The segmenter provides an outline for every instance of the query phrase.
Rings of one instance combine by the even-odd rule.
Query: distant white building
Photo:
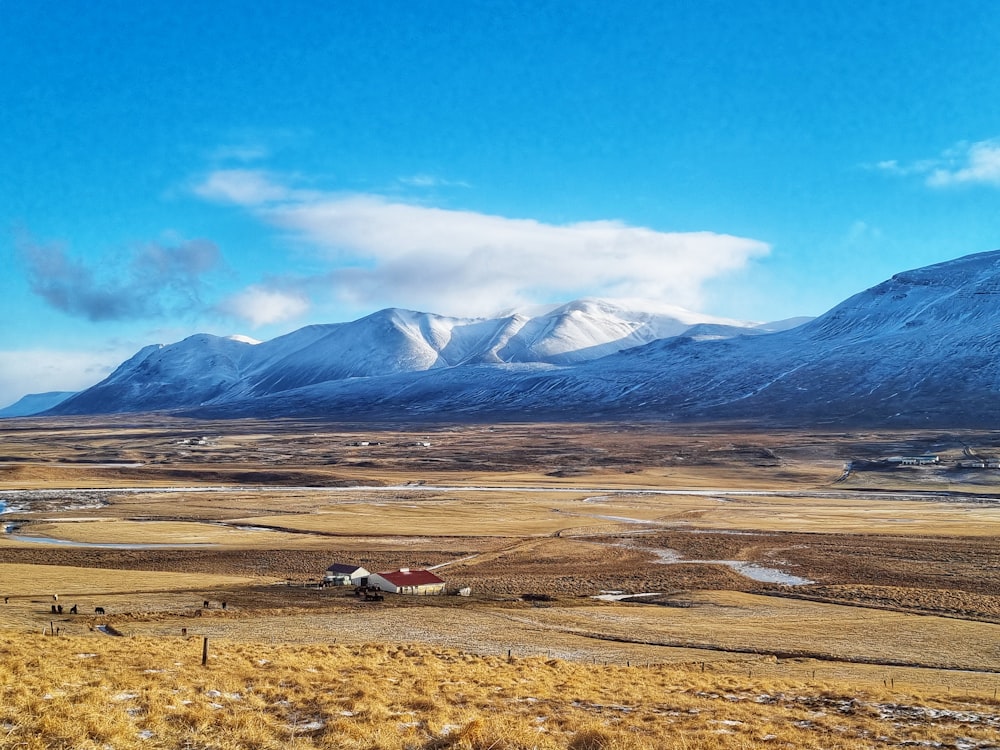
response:
[[[445,581],[429,571],[425,570],[412,570],[408,568],[402,568],[397,571],[370,574],[367,584],[391,593],[417,595],[430,595],[443,594],[445,587]]]
[[[356,586],[367,585],[370,574],[365,568],[349,564],[334,563],[327,569],[323,579],[325,584],[329,585]]]
[[[926,455],[912,456],[900,456],[887,458],[886,462],[901,465],[931,465],[941,463],[938,455],[931,454]]]

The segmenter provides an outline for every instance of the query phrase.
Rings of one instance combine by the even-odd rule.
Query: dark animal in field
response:
[[[105,609],[103,607],[97,606],[99,607],[95,607],[95,614],[102,615],[106,614],[105,613]]]
[[[58,601],[58,594],[53,594],[52,597],[54,601]]]
[[[227,602],[223,601],[221,604],[221,608],[224,610],[228,609],[227,608]]]
[[[52,605],[51,606],[51,614],[56,614],[58,613],[57,608],[55,604],[54,604]]]
[[[62,606],[61,604],[56,607],[58,614],[63,614],[63,604]]]
[[[78,608],[76,604],[75,604],[69,610],[70,614],[78,614]]]
[[[210,603],[208,600],[204,600],[206,601],[203,601],[203,608],[207,609],[210,607]]]

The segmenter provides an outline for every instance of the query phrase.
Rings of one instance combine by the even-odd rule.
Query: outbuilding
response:
[[[408,568],[401,568],[396,571],[371,574],[368,579],[368,585],[391,593],[417,595],[430,595],[443,594],[446,582],[428,570],[412,570]]]
[[[325,585],[340,586],[362,586],[368,584],[370,573],[365,568],[350,564],[334,563],[327,569],[323,580]]]

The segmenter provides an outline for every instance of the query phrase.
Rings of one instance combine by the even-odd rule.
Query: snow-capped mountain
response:
[[[537,365],[565,365],[583,362],[706,325],[718,336],[758,333],[753,324],[713,317],[663,305],[641,306],[635,302],[585,299],[531,313],[512,311],[495,318],[456,318],[398,309],[386,309],[350,323],[309,326],[264,343],[238,336],[223,338],[201,333],[169,346],[147,346],[115,370],[107,379],[60,405],[54,413],[68,414],[160,410],[250,401],[297,389],[350,379],[373,378],[483,364],[527,363]]]
[[[759,326],[639,310],[596,300],[583,300],[531,315],[513,312],[498,318],[467,320],[389,309],[352,323],[310,327],[256,346],[198,335],[168,347],[144,349],[103,382],[56,407],[52,414],[180,408],[206,416],[320,416],[355,419],[746,419],[793,424],[848,423],[873,425],[994,426],[1000,383],[1000,250],[906,272],[849,299],[818,318],[794,328]]]

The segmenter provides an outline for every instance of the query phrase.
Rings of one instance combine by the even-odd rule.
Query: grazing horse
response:
[[[103,607],[99,606],[95,608],[95,614],[102,615],[106,614],[105,613],[105,609]]]
[[[76,604],[75,604],[69,610],[70,614],[78,614],[78,608]]]

